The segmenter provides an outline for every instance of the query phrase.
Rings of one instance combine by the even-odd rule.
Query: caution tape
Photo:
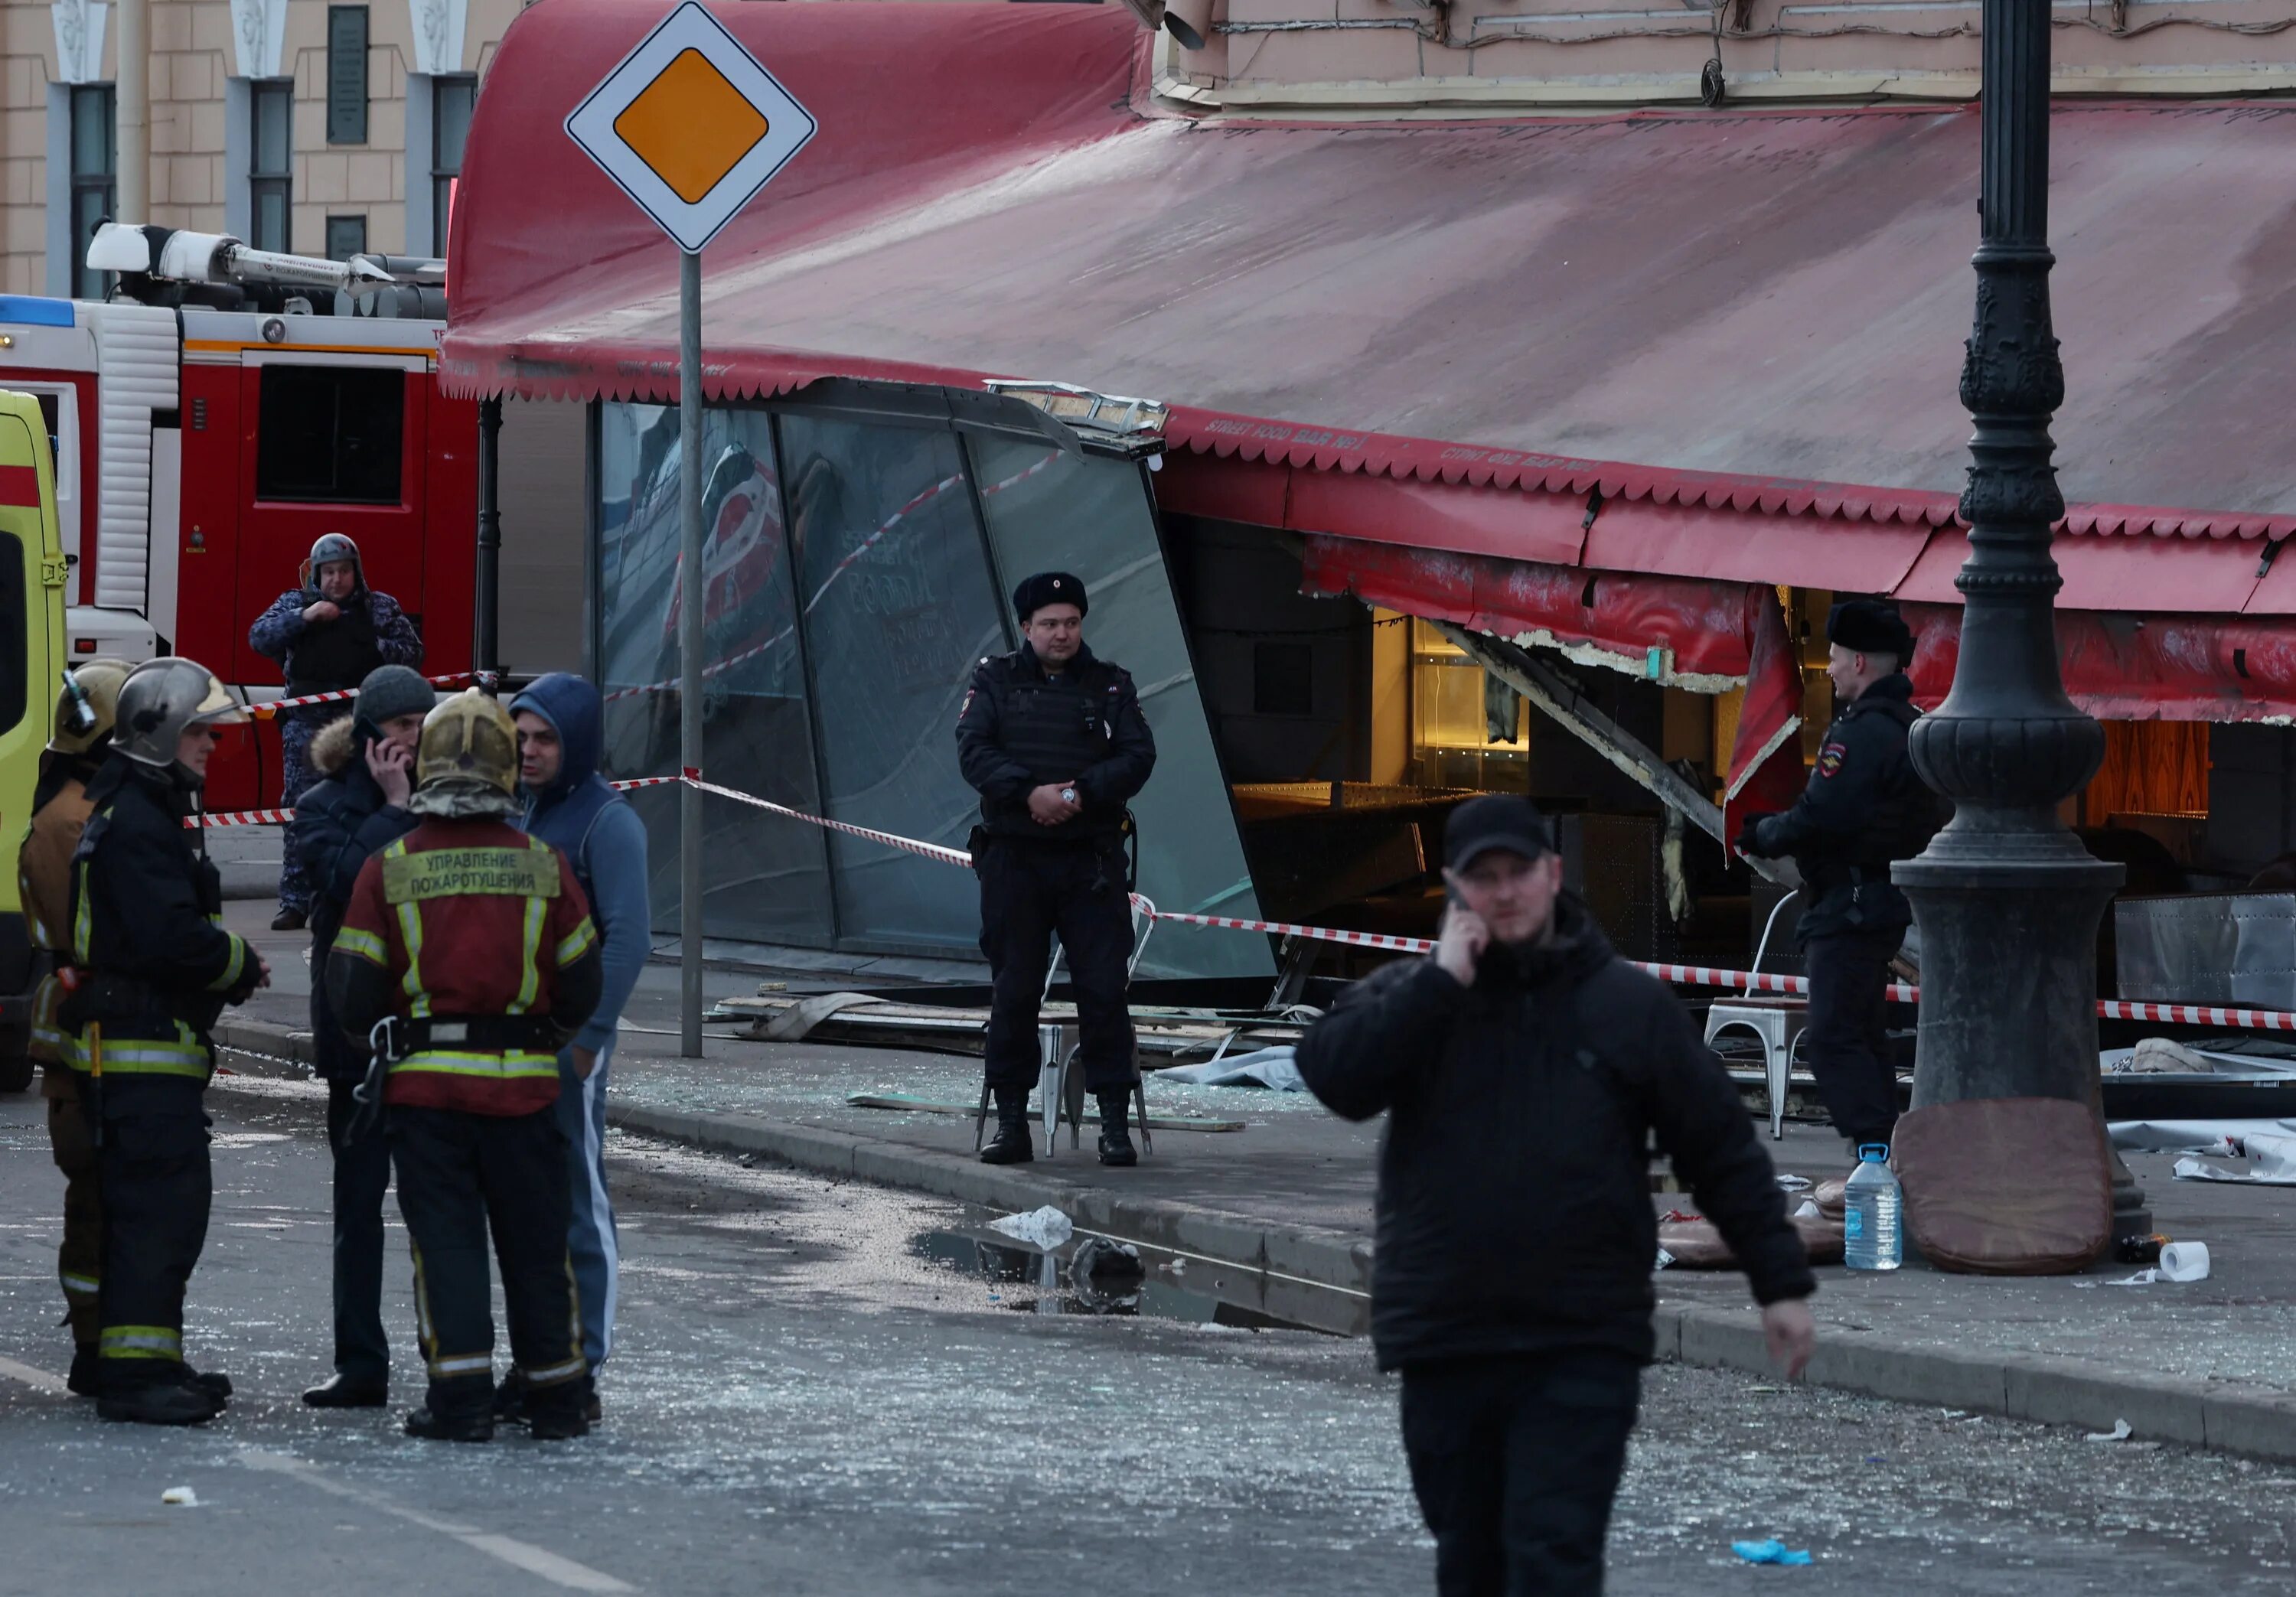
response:
[[[970,868],[973,863],[970,852],[820,816],[704,780],[700,771],[689,768],[679,774],[624,780],[609,784],[619,791],[688,784],[701,791],[826,830],[837,831],[939,862]],[[1425,954],[1437,946],[1430,938],[1165,910],[1136,892],[1131,902],[1147,921],[1197,925],[1210,929],[1294,938],[1386,952]],[[2099,1018],[2195,1026],[2296,1032],[2296,1012],[2102,999],[2095,1006]],[[1669,985],[1787,996],[1806,996],[1810,990],[1808,978],[1788,974],[1749,972],[1721,968],[1642,962],[1626,962]],[[194,815],[185,825],[218,827],[286,823],[293,819],[292,812],[274,809]],[[1891,1002],[1918,1003],[1919,987],[1895,982],[1885,989]]]
[[[250,714],[258,718],[271,718],[282,711],[316,704],[348,701],[357,698],[357,689],[325,692],[250,705]],[[425,677],[425,681],[436,687],[454,687],[490,679],[494,674],[463,672]]]

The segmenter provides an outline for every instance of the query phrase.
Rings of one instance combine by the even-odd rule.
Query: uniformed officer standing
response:
[[[385,1125],[414,1260],[419,1332],[430,1378],[426,1404],[406,1419],[410,1436],[477,1443],[492,1437],[495,1383],[488,1249],[490,1228],[499,1259],[515,1371],[522,1379],[531,1433],[538,1440],[583,1436],[582,1355],[568,1244],[570,1208],[569,1152],[554,1109],[561,1089],[557,1053],[597,1004],[603,981],[596,934],[571,865],[551,844],[516,831],[517,736],[507,711],[472,689],[433,708],[421,732],[410,810],[422,821],[362,866],[325,965],[329,997],[339,1023],[356,1038],[375,1035]]]
[[[990,965],[994,990],[986,1046],[986,1079],[996,1104],[998,1130],[980,1158],[995,1165],[1033,1159],[1027,1105],[1042,1066],[1037,1031],[1054,932],[1058,933],[1078,1008],[1080,1068],[1101,1109],[1100,1161],[1114,1167],[1137,1163],[1127,1126],[1136,1073],[1134,1033],[1125,998],[1133,940],[1125,850],[1131,828],[1126,804],[1148,781],[1156,755],[1129,674],[1090,652],[1080,635],[1088,599],[1079,579],[1052,571],[1027,577],[1013,594],[1024,643],[1013,653],[980,661],[955,727],[964,775],[983,798],[971,848],[980,889],[983,951]]]
[[[187,659],[161,657],[129,672],[119,690],[112,750],[85,790],[91,810],[71,862],[70,938],[73,985],[59,1012],[82,1076],[82,1097],[98,1136],[103,1242],[99,1298],[99,1414],[105,1419],[162,1424],[200,1423],[219,1413],[231,1390],[226,1377],[193,1373],[182,1357],[183,1306],[188,1279],[202,1248],[213,1188],[202,1095],[214,1066],[209,1031],[226,1005],[240,1003],[269,979],[266,963],[242,938],[223,929],[219,876],[185,824],[222,726],[246,722],[247,715],[207,669]]]
[[[1805,1045],[1822,1099],[1836,1127],[1855,1145],[1890,1142],[1898,1111],[1895,1074],[1884,1027],[1889,966],[1912,921],[1910,905],[1890,879],[1890,863],[1919,854],[1943,815],[1943,801],[1922,783],[1907,755],[1907,730],[1917,717],[1906,674],[1914,640],[1894,605],[1869,599],[1835,603],[1828,616],[1829,672],[1838,705],[1801,798],[1785,814],[1751,818],[1737,840],[1739,852],[1758,857],[1792,856],[1803,879],[1805,904],[1797,927],[1810,988]]]
[[[32,1002],[29,1053],[41,1067],[53,1160],[66,1179],[59,1274],[75,1349],[67,1384],[78,1396],[96,1396],[100,1366],[98,1348],[102,1214],[98,1159],[58,1012],[63,995],[58,967],[69,962],[70,862],[92,808],[85,791],[109,751],[118,692],[132,666],[123,660],[98,657],[70,671],[57,702],[53,733],[43,756],[32,802],[34,817],[18,854],[20,900],[41,971]]]

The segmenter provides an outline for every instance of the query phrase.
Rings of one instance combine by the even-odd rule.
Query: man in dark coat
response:
[[[1447,824],[1445,875],[1453,897],[1434,955],[1387,966],[1345,994],[1299,1045],[1296,1062],[1310,1091],[1348,1119],[1389,1113],[1377,1192],[1372,1335],[1380,1367],[1402,1372],[1401,1422],[1414,1487],[1437,1547],[1438,1589],[1447,1597],[1575,1597],[1601,1590],[1604,1536],[1638,1404],[1639,1372],[1653,1355],[1652,1270],[1658,1241],[1645,1152],[1652,1133],[1748,1274],[1774,1359],[1798,1376],[1815,1339],[1805,1299],[1815,1285],[1765,1153],[1732,1084],[1669,988],[1617,958],[1581,903],[1567,892],[1545,823],[1525,798],[1491,794],[1460,806]]]
[[[394,597],[368,589],[357,545],[345,534],[329,533],[317,539],[301,569],[299,587],[283,594],[250,628],[249,642],[255,651],[281,664],[287,698],[353,690],[376,667],[388,663],[419,667],[424,649],[419,633]],[[304,706],[282,713],[283,807],[293,807],[316,778],[309,759],[310,743],[322,728],[340,717],[338,703]],[[308,923],[312,892],[292,824],[285,839],[275,930],[299,930]]]
[[[1913,919],[1909,904],[1890,878],[1890,863],[1918,855],[1943,817],[1943,802],[1922,783],[1907,755],[1908,729],[1916,717],[1906,666],[1914,639],[1893,604],[1855,599],[1834,605],[1828,617],[1829,665],[1837,706],[1802,796],[1788,812],[1750,819],[1736,844],[1741,853],[1757,857],[1792,856],[1802,877],[1804,903],[1797,930],[1811,990],[1804,1050],[1833,1124],[1855,1146],[1890,1142],[1898,1112],[1895,1066],[1884,1024],[1890,966]]]
[[[414,756],[424,717],[437,699],[432,686],[408,667],[387,664],[367,674],[351,713],[324,728],[311,743],[311,758],[324,778],[306,792],[297,807],[296,846],[313,891],[310,916],[316,969],[322,969],[365,859],[414,829],[417,818],[409,811]],[[334,1023],[324,979],[313,980],[310,999],[316,1072],[328,1085],[328,1130],[334,1158],[333,1244],[334,1376],[305,1392],[304,1402],[316,1407],[380,1407],[387,1399],[389,1350],[381,1313],[384,1244],[383,1201],[390,1177],[389,1150],[378,1113],[361,1111],[354,1093],[369,1071],[371,1057]]]

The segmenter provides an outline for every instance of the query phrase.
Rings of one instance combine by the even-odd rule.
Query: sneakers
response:
[[[387,1382],[357,1379],[338,1373],[322,1383],[307,1389],[302,1395],[302,1403],[316,1408],[365,1408],[384,1406],[388,1399]]]
[[[484,1412],[441,1415],[434,1413],[427,1405],[406,1414],[403,1428],[406,1435],[422,1439],[469,1443],[488,1443],[493,1439],[495,1422],[492,1414]]]
[[[108,1421],[167,1426],[180,1426],[204,1423],[223,1412],[223,1403],[196,1384],[184,1382],[150,1382],[102,1394],[97,1400],[99,1418]]]

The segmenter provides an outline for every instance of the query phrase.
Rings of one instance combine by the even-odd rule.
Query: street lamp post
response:
[[[1918,858],[1897,864],[1892,875],[1911,900],[1921,932],[1922,996],[1914,1104],[2021,1096],[2068,1097],[2100,1106],[2095,1011],[2095,930],[2124,871],[2093,858],[2059,817],[2059,806],[2094,777],[2104,752],[2102,727],[2070,701],[2062,684],[2052,611],[2061,580],[2051,553],[2052,526],[2063,515],[2048,425],[2063,396],[2063,376],[2050,314],[2048,229],[2050,0],[1984,0],[1982,16],[1980,245],[1974,258],[1977,305],[1959,391],[1973,419],[1972,463],[1960,505],[1971,550],[1956,580],[1964,602],[1958,659],[1948,700],[1912,728],[1911,756],[1925,781],[1956,802],[1956,816]],[[2114,1235],[2151,1229],[2141,1191],[2115,1159]]]

